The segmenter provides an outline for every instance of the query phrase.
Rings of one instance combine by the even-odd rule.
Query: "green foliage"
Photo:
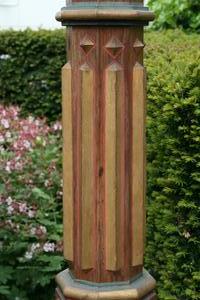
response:
[[[147,45],[146,58],[146,64],[148,68],[148,120],[147,124],[148,146],[148,220],[148,239],[146,253],[146,267],[151,270],[157,280],[159,297],[160,300],[193,300],[200,299],[200,278],[199,274],[200,264],[200,186],[200,69],[199,35],[187,35],[178,30],[159,33],[147,33],[146,38]]]
[[[155,13],[156,15],[156,19],[153,24],[153,27],[157,29],[172,28],[181,27],[184,29],[188,29],[194,31],[200,31],[200,0],[149,0],[148,4]]]
[[[48,127],[43,120],[30,118],[26,119],[18,118],[19,112],[14,108],[5,108],[0,105],[0,300],[11,300],[15,299],[26,300],[36,300],[53,299],[55,284],[54,279],[56,274],[65,267],[62,252],[62,197],[61,174],[61,144],[60,132],[56,130],[61,127],[59,123],[54,124],[52,127]]]
[[[55,120],[59,118],[60,114],[60,102],[61,98],[60,91],[61,87],[60,78],[60,70],[65,61],[65,47],[64,30],[57,30],[53,31],[43,30],[36,31],[27,30],[23,31],[0,31],[0,102],[7,104],[11,104],[20,105],[23,114],[27,114],[31,112],[39,116],[47,116],[50,121]]]

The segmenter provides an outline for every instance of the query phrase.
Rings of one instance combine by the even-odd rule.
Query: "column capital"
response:
[[[142,3],[122,2],[73,2],[75,3],[70,3],[61,9],[61,11],[56,14],[56,20],[61,22],[63,26],[78,26],[83,25],[92,26],[96,25],[97,26],[142,26],[148,25],[149,21],[154,21],[154,13],[150,11],[147,7],[144,7]]]

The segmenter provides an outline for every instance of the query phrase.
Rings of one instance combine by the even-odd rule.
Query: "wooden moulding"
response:
[[[141,10],[125,9],[67,9],[61,11],[56,14],[56,20],[61,22],[73,20],[109,20],[138,21],[150,21],[154,20],[154,13],[150,11]]]
[[[120,123],[120,98],[122,97],[120,89],[122,82],[122,70],[120,66],[115,63],[106,69],[106,73],[105,106],[106,123],[105,130],[105,200],[106,226],[106,233],[105,237],[106,241],[106,269],[112,271],[120,270],[120,263],[119,261],[120,257],[119,240],[118,240],[120,220],[119,212],[120,206],[120,144]]]
[[[94,179],[93,160],[93,134],[92,130],[93,126],[93,103],[94,99],[93,92],[94,87],[93,76],[93,71],[86,63],[80,67],[81,77],[81,136],[82,142],[81,149],[82,147],[81,172],[81,182],[82,180],[81,189],[82,198],[81,205],[81,265],[83,270],[85,270],[93,268],[93,238],[92,240],[94,224],[93,219],[94,219],[93,210],[94,212],[93,203],[93,183]]]
[[[62,96],[63,126],[63,211],[64,217],[63,215],[64,231],[64,258],[70,261],[73,261],[73,216],[74,212],[73,203],[73,162],[72,131],[72,102],[71,79],[71,67],[70,63],[66,63],[62,69]]]
[[[64,270],[56,276],[56,281],[60,290],[61,294],[68,299],[84,299],[93,300],[97,299],[108,300],[129,300],[136,300],[147,299],[152,300],[156,298],[145,298],[154,290],[156,283],[152,276],[148,274],[148,272],[144,270],[141,276],[131,281],[127,282],[113,282],[112,285],[101,284],[95,283],[91,283],[86,281],[82,281],[74,279],[71,274],[69,270]]]
[[[132,240],[132,266],[143,265],[144,246],[145,210],[145,143],[145,116],[146,94],[146,81],[145,70],[143,66],[138,63],[137,62],[133,69],[133,83],[132,88],[133,92],[132,111]]]

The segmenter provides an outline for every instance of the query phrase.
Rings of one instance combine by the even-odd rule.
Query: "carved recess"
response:
[[[142,41],[137,38],[134,42],[133,46],[134,52],[136,56],[136,61],[137,61],[140,54],[142,53],[143,49],[145,46]]]
[[[115,59],[122,51],[124,47],[122,43],[115,37],[112,37],[105,46],[105,49],[110,56]]]
[[[81,40],[80,44],[80,48],[81,47],[85,54],[87,54],[93,49],[94,45],[93,41],[91,39],[90,40],[88,36],[86,36]]]

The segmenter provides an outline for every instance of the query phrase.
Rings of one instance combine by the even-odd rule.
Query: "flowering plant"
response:
[[[62,232],[62,200],[61,161],[61,126],[59,122],[54,123],[52,126],[48,126],[44,119],[29,117],[24,119],[19,116],[20,110],[16,107],[5,107],[0,105],[0,223],[0,299],[51,299],[53,287],[52,283],[54,275],[63,267],[62,248],[62,242],[61,238]]]

